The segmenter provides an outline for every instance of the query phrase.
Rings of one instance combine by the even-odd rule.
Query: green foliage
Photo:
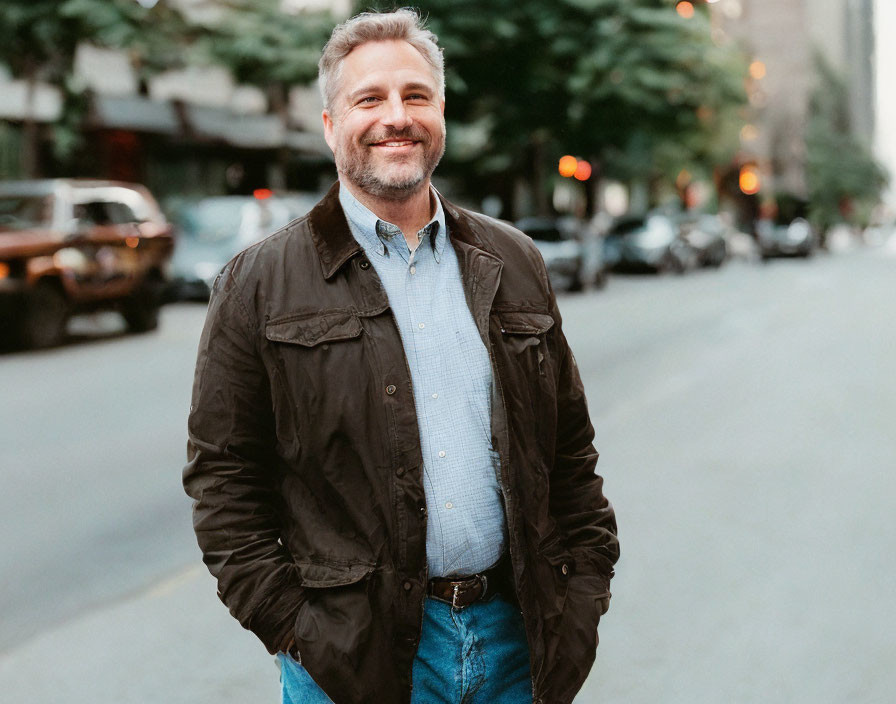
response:
[[[180,14],[163,1],[149,9],[132,0],[4,0],[0,5],[0,60],[9,65],[15,75],[25,78],[38,78],[61,82],[70,74],[77,43],[84,41],[107,47],[128,48],[137,60],[149,66],[165,67],[178,64],[182,59],[179,50],[188,35],[187,26]]]
[[[30,82],[41,80],[53,82],[63,89],[65,98],[63,115],[54,128],[54,153],[62,162],[72,157],[83,142],[82,123],[87,107],[83,92],[73,85],[72,72],[75,53],[79,43],[88,42],[99,46],[128,49],[135,67],[143,75],[185,63],[183,48],[190,43],[195,31],[187,25],[180,13],[163,1],[148,9],[133,0],[3,0],[0,4],[0,62],[7,64],[15,76]],[[32,174],[35,170],[38,134],[31,120],[26,120],[26,143],[23,148],[23,170]]]
[[[516,0],[422,0],[418,3],[446,54],[447,120],[477,126],[488,132],[482,148],[465,154],[469,167],[479,172],[530,169],[533,154],[547,161],[552,172],[556,158],[566,152],[600,161],[604,173],[625,177],[648,176],[664,165],[657,160],[708,164],[729,159],[737,147],[732,112],[745,102],[743,83],[747,63],[736,50],[716,46],[711,40],[708,17],[700,10],[691,20],[680,17],[666,0]],[[388,3],[372,3],[381,10],[394,6]],[[361,1],[355,9],[368,9],[371,3]],[[676,149],[663,149],[672,142]]]
[[[210,60],[227,65],[239,81],[261,86],[297,84],[307,84],[315,79],[321,50],[329,35],[334,23],[333,18],[327,13],[315,12],[289,14],[282,12],[279,0],[231,0],[220,3],[226,10],[219,23],[200,41],[202,49]]]
[[[806,171],[809,190],[809,215],[814,225],[823,231],[839,221],[859,225],[867,225],[871,210],[879,201],[888,179],[885,169],[872,157],[869,148],[851,132],[847,86],[842,79],[822,56],[818,55],[816,61],[819,83],[811,97],[809,122],[806,135],[807,161]]]

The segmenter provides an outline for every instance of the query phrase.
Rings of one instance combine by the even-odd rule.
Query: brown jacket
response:
[[[420,443],[410,376],[397,326],[381,283],[350,231],[338,201],[338,184],[311,213],[237,256],[217,280],[200,344],[189,423],[188,463],[184,471],[185,490],[194,500],[194,528],[208,568],[217,579],[219,596],[238,620],[274,652],[293,635],[307,671],[337,704],[360,702],[399,704],[410,701],[412,664],[419,639],[426,580],[426,520]],[[457,251],[467,302],[492,359],[495,382],[492,427],[494,445],[499,453],[513,575],[530,646],[534,701],[555,704],[570,702],[590,670],[595,654],[598,621],[609,599],[609,582],[619,553],[614,512],[594,471],[597,458],[581,380],[561,328],[561,318],[541,258],[530,239],[508,225],[443,202],[452,244]]]

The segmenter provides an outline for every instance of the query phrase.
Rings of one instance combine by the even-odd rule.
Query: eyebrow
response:
[[[382,92],[382,88],[376,84],[371,84],[360,88],[352,92],[347,96],[347,100],[352,103],[361,96],[371,93],[375,93]],[[423,92],[430,96],[435,94],[433,87],[423,82],[411,82],[402,86],[402,92],[412,91]]]

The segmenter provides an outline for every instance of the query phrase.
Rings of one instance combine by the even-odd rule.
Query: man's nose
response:
[[[407,110],[403,100],[400,96],[390,96],[386,103],[386,109],[382,119],[383,123],[391,126],[397,129],[403,129],[411,125],[412,120]]]

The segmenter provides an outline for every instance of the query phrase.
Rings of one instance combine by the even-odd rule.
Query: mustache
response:
[[[428,142],[429,136],[426,131],[412,126],[401,130],[392,129],[376,134],[368,133],[364,135],[363,142],[366,145],[372,145],[380,142],[404,139],[422,142]]]

